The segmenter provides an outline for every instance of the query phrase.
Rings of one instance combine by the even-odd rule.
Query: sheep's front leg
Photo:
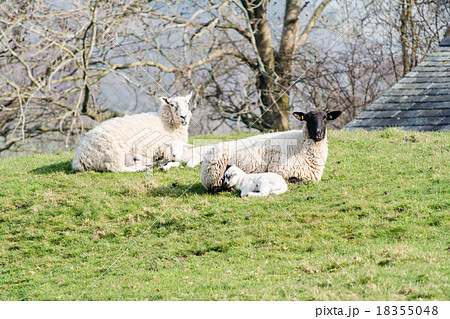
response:
[[[249,192],[247,195],[247,196],[252,197],[264,197],[269,195],[269,193],[257,192]]]
[[[187,161],[186,164],[187,167],[194,167],[198,165],[202,162],[202,161],[198,158],[193,157]]]
[[[302,184],[303,180],[300,179],[296,177],[290,177],[288,180],[289,183],[296,184]]]
[[[247,194],[251,193],[246,189],[242,189],[240,195],[241,197],[245,197],[249,195]]]
[[[142,172],[147,170],[147,166],[143,166],[137,165],[135,166],[130,166],[125,168],[124,171],[125,172]]]
[[[267,192],[258,192],[252,191],[249,189],[245,189],[241,190],[241,197],[260,197],[267,196],[270,194]]]
[[[166,171],[173,167],[177,167],[181,164],[178,162],[170,162],[168,163],[164,166],[162,168],[163,171]]]

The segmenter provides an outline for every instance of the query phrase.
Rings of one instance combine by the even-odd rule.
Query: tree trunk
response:
[[[85,31],[83,41],[83,56],[82,60],[83,64],[83,80],[84,84],[83,97],[81,112],[83,114],[88,114],[88,107],[90,96],[90,88],[88,71],[89,67],[89,62],[96,44],[97,28],[97,24],[96,20],[97,14],[97,1],[95,1],[92,11],[91,20]],[[89,32],[92,28],[91,38],[89,40]]]
[[[402,0],[401,4],[400,21],[400,38],[402,54],[403,76],[407,74],[409,71],[409,59],[408,55],[407,38],[407,31],[406,4],[406,0]]]
[[[413,17],[412,12],[414,1],[412,0],[402,0],[401,4],[400,13],[400,40],[401,44],[402,54],[403,76],[407,74],[411,69],[417,65],[417,45],[415,35]]]
[[[268,9],[269,1],[265,0],[255,1],[242,0],[242,3],[248,14],[250,21],[250,26],[254,35],[257,52],[260,58],[262,65],[258,65],[258,72],[257,76],[256,87],[259,92],[261,105],[260,108],[262,120],[267,124],[265,126],[272,127],[277,130],[282,126],[279,122],[280,117],[274,104],[276,104],[276,99],[274,95],[275,77],[275,60],[271,31],[268,22]]]
[[[286,3],[283,28],[279,50],[276,56],[275,71],[278,77],[278,86],[276,90],[277,110],[280,116],[276,130],[289,130],[289,95],[288,90],[292,84],[292,62],[294,56],[299,24],[299,18],[301,10],[301,0],[287,0]]]
[[[290,109],[289,90],[292,84],[292,63],[294,59],[295,53],[304,42],[324,9],[332,0],[323,0],[315,10],[306,27],[303,31],[300,37],[298,37],[299,20],[302,9],[301,0],[286,0],[283,28],[278,52],[275,52],[272,42],[272,36],[268,21],[268,0],[240,0],[247,12],[250,23],[250,27],[254,35],[255,43],[260,62],[257,76],[256,87],[260,96],[260,107],[262,123],[257,123],[263,127],[269,127],[273,130],[278,131],[284,131],[289,129],[289,113]],[[308,5],[307,1],[304,6]]]
[[[408,3],[407,8],[407,15],[410,32],[411,36],[410,37],[410,70],[415,67],[417,66],[418,62],[417,52],[418,48],[418,40],[415,31],[415,27],[413,15],[413,10],[414,0],[407,0]]]
[[[262,121],[268,126],[277,131],[284,131],[289,129],[289,95],[283,92],[289,87],[291,71],[291,64],[296,38],[298,27],[298,22],[300,11],[300,0],[287,0],[282,37],[280,47],[280,52],[276,55],[272,43],[272,37],[270,28],[268,22],[268,9],[269,1],[266,0],[254,1],[241,0],[247,12],[250,19],[250,25],[254,34],[257,51],[263,65],[259,65],[256,86],[260,94],[260,100],[261,104],[260,108]]]

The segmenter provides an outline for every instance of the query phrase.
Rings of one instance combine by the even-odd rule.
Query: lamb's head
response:
[[[193,145],[183,142],[179,140],[172,140],[174,141],[167,143],[163,143],[168,146],[169,146],[170,149],[171,159],[176,162],[182,162],[183,160],[183,154],[186,148],[187,149],[188,149],[194,146]]]
[[[224,187],[229,188],[236,186],[241,176],[245,175],[245,172],[241,170],[241,169],[234,165],[231,165],[226,171],[224,175],[223,184]]]
[[[333,111],[327,113],[323,111],[312,111],[308,113],[296,112],[292,113],[298,120],[302,121],[306,121],[307,128],[310,138],[317,142],[323,140],[326,135],[326,129],[327,121],[336,119],[341,113],[341,111]]]
[[[162,103],[170,107],[174,121],[178,124],[184,125],[188,125],[192,114],[190,110],[189,111],[189,106],[190,100],[192,96],[192,92],[187,95],[188,96],[182,97],[175,97],[171,98],[167,97],[163,97],[160,99]]]

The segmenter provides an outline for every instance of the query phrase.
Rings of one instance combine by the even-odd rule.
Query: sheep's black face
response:
[[[320,141],[324,139],[326,134],[326,129],[327,121],[336,119],[341,113],[341,111],[335,111],[327,113],[323,111],[312,111],[308,113],[296,112],[292,113],[298,120],[302,121],[306,121],[307,127],[308,132],[311,139],[315,141]]]

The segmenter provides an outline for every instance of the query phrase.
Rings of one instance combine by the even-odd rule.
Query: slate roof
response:
[[[404,130],[419,131],[450,131],[450,37],[446,37],[441,43],[437,51],[429,55],[416,67],[409,72],[396,84],[378,99],[367,109],[361,113],[352,121],[346,125],[344,129],[349,130],[363,129],[368,130],[379,130],[388,127],[397,127]]]

